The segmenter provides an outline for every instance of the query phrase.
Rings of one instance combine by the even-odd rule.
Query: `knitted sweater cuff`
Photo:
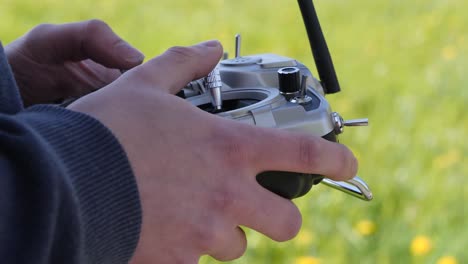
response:
[[[81,230],[83,231],[83,247],[89,263],[113,263],[128,262],[134,252],[138,242],[141,225],[141,209],[136,181],[126,154],[114,135],[101,123],[90,116],[59,107],[47,105],[38,105],[25,110],[19,116],[41,137],[47,141],[65,166],[70,179],[79,210]]]

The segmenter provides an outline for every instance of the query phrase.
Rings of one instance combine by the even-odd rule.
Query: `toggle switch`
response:
[[[333,112],[331,117],[334,125],[334,130],[336,134],[342,134],[344,130],[344,126],[368,126],[368,118],[355,119],[347,120],[345,121],[337,112]]]

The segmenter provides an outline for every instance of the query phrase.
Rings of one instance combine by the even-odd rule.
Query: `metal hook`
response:
[[[366,183],[365,183],[360,177],[356,176],[350,180],[344,181],[335,181],[325,178],[322,181],[322,183],[330,187],[341,191],[363,200],[368,201],[373,200],[373,195],[370,189]]]

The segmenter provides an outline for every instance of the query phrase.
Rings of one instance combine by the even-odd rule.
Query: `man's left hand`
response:
[[[4,48],[16,79],[25,106],[41,103],[53,103],[67,98],[81,96],[107,85],[115,80],[121,75],[120,71],[132,68],[142,63],[144,58],[143,54],[116,35],[107,24],[99,20],[91,20],[82,22],[58,25],[44,24],[37,26],[25,35]]]

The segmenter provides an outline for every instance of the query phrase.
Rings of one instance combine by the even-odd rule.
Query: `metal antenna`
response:
[[[240,34],[236,34],[235,37],[235,58],[239,58],[241,55],[241,36]]]
[[[323,34],[312,0],[298,0],[298,2],[306,29],[318,73],[325,91],[325,93],[336,93],[341,90],[333,64],[330,53]]]

